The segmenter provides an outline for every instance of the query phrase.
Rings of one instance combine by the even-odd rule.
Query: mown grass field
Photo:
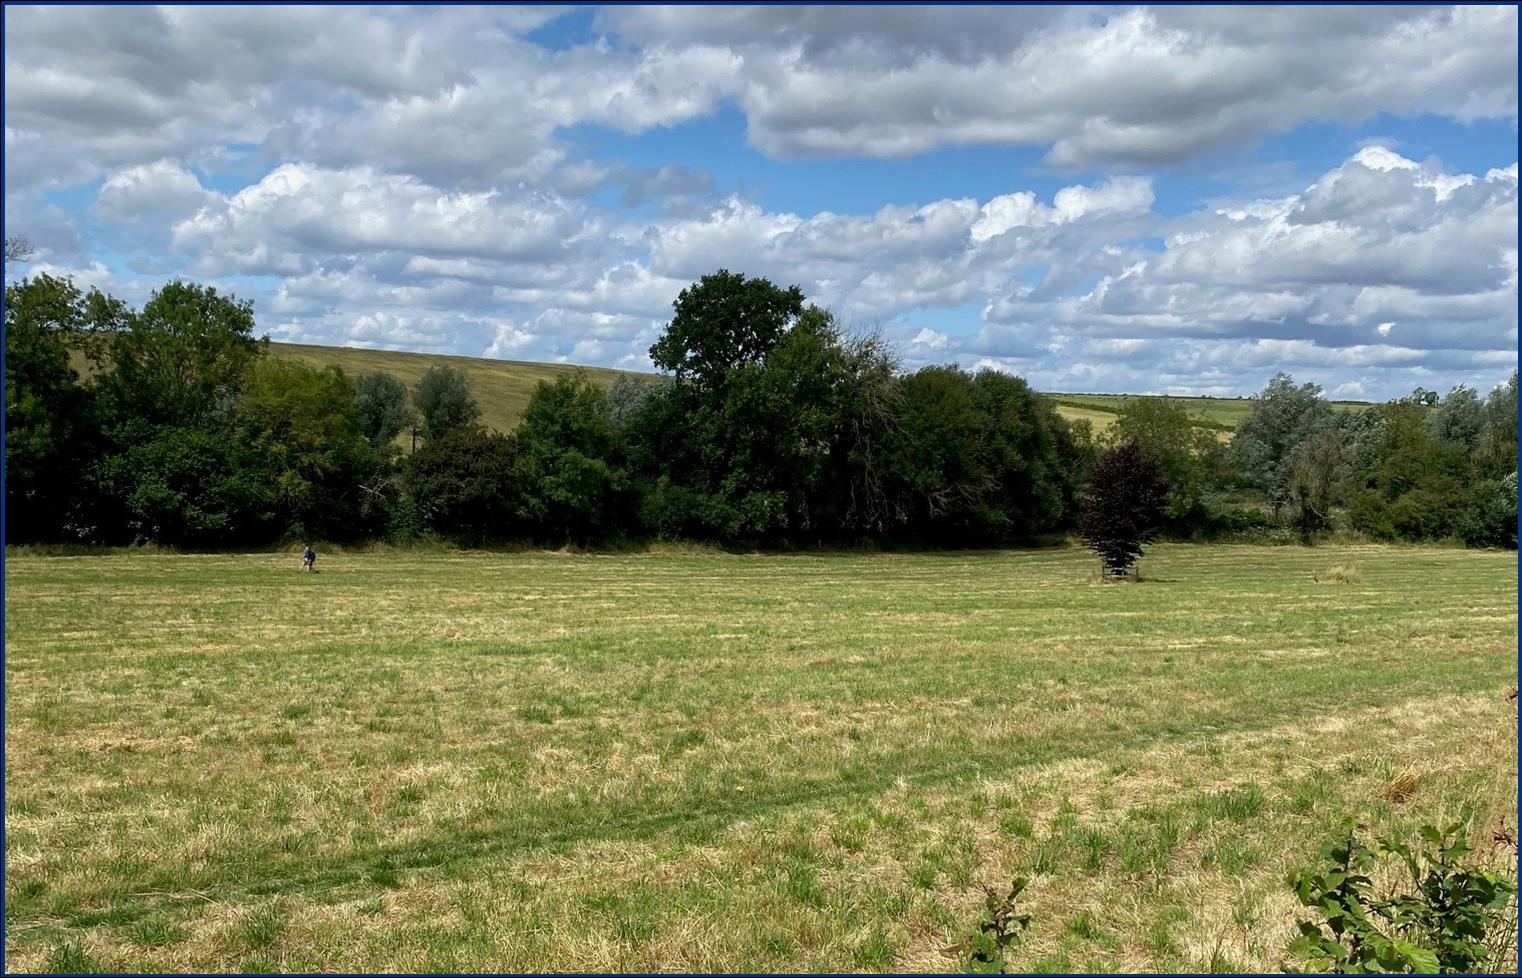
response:
[[[1483,851],[1497,818],[1515,822],[1516,555],[1377,546],[1297,548],[1165,545],[1148,554],[1143,583],[1100,585],[1084,551],[864,555],[329,553],[305,576],[292,554],[45,557],[10,552],[6,606],[6,959],[9,969],[234,970],[953,970],[942,950],[975,927],[984,889],[1029,874],[1030,937],[1009,959],[1015,970],[1276,969],[1297,912],[1283,882],[1352,813],[1379,831],[1409,832],[1424,821],[1466,819]],[[1388,791],[1406,773],[1415,792],[1397,802]]]

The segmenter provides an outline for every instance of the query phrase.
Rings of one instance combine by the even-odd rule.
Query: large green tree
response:
[[[530,529],[541,538],[585,544],[627,530],[629,479],[618,458],[618,447],[606,397],[579,372],[538,384],[516,433],[523,516]]]
[[[436,366],[428,369],[417,381],[413,401],[421,420],[421,426],[425,438],[433,439],[475,422],[481,416],[479,406],[471,393],[468,380],[463,371],[450,366]]]
[[[1515,370],[1507,382],[1494,388],[1485,401],[1483,423],[1474,456],[1478,471],[1484,478],[1499,479],[1517,471],[1518,449],[1518,377]]]
[[[360,429],[377,446],[387,445],[414,421],[414,414],[409,406],[406,387],[398,378],[381,370],[358,375],[354,380],[355,401]]]
[[[521,536],[518,449],[515,438],[490,431],[476,424],[464,424],[429,440],[407,459],[405,482],[408,495],[427,528],[445,537],[474,545]]]
[[[106,351],[107,367],[98,382],[113,419],[119,426],[195,426],[231,406],[248,368],[267,351],[268,338],[256,339],[252,303],[219,293],[215,288],[175,280],[153,294],[140,311],[126,317],[125,329],[115,336]]]
[[[1407,398],[1370,408],[1354,443],[1349,514],[1355,528],[1379,538],[1436,539],[1457,535],[1460,517],[1466,503],[1465,485],[1472,469],[1469,456],[1462,446],[1444,442],[1435,436],[1429,418],[1431,407],[1418,398]]]
[[[277,500],[257,451],[225,432],[203,427],[158,427],[104,462],[103,483],[118,498],[127,523],[109,536],[125,531],[129,538],[176,546],[221,547],[266,542],[276,527]]]
[[[820,538],[838,535],[851,503],[849,450],[845,445],[851,401],[868,388],[857,382],[873,372],[863,347],[844,341],[829,312],[805,304],[800,290],[721,271],[684,290],[675,304],[675,316],[650,352],[656,364],[674,373],[671,387],[641,404],[622,425],[631,437],[629,455],[642,485],[644,522],[654,533],[749,539]]]
[[[1026,541],[1061,527],[1070,516],[1080,488],[1076,470],[1077,456],[1065,427],[1052,404],[1032,391],[1025,380],[999,371],[985,370],[974,375],[971,382],[971,400],[983,419],[984,429],[977,443],[978,464],[992,479],[979,507],[978,520],[990,540]]]
[[[910,511],[909,522],[916,533],[940,537],[965,536],[977,526],[976,516],[982,499],[994,486],[994,479],[979,460],[978,444],[987,420],[973,399],[970,376],[955,366],[930,366],[901,379],[898,386],[902,401],[892,468]]]
[[[237,407],[233,429],[238,440],[254,452],[275,500],[274,517],[281,531],[293,536],[338,539],[359,537],[383,527],[386,513],[386,473],[390,456],[389,445],[376,446],[363,430],[354,386],[337,366],[317,370],[291,360],[270,357],[249,369]]]
[[[1292,499],[1291,478],[1295,450],[1332,422],[1331,406],[1323,399],[1321,388],[1311,382],[1297,386],[1289,375],[1280,372],[1252,399],[1251,412],[1236,426],[1231,445],[1232,460],[1241,479],[1265,494],[1277,510]]]
[[[1296,507],[1301,528],[1306,531],[1319,530],[1331,525],[1332,508],[1341,501],[1348,468],[1348,445],[1341,431],[1335,426],[1329,425],[1296,446],[1291,455],[1288,486],[1290,496]]]
[[[722,385],[736,368],[760,363],[804,311],[805,297],[796,285],[783,290],[764,278],[751,278],[722,269],[682,291],[674,302],[674,316],[649,352],[656,367],[673,372],[677,378],[710,390]]]
[[[91,402],[70,360],[70,339],[85,327],[89,315],[85,295],[69,280],[43,274],[5,287],[5,471],[8,543],[59,537],[79,494],[88,453]]]
[[[1478,448],[1485,421],[1484,403],[1474,390],[1464,385],[1459,385],[1451,390],[1432,411],[1429,418],[1435,436],[1445,443],[1457,445],[1470,452]]]
[[[1224,448],[1215,431],[1199,425],[1191,416],[1183,403],[1168,397],[1131,398],[1120,412],[1114,430],[1116,441],[1133,443],[1157,463],[1170,488],[1165,512],[1171,532],[1187,533],[1202,525],[1208,517],[1207,499],[1220,485],[1224,476]]]

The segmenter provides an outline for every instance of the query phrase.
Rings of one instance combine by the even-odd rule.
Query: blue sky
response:
[[[1047,390],[1246,394],[1283,369],[1340,397],[1394,397],[1415,387],[1494,386],[1516,368],[1516,9],[1123,7],[219,8],[9,7],[5,8],[6,231],[34,241],[35,260],[6,274],[62,273],[139,302],[171,276],[199,278],[253,299],[260,324],[277,339],[643,368],[677,290],[719,266],[800,286],[849,328],[881,330],[909,369],[940,362],[1020,373]]]

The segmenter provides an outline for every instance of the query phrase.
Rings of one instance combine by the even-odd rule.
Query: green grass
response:
[[[688,549],[637,554],[331,553],[311,576],[289,555],[9,556],[6,623],[7,953],[12,970],[944,970],[958,964],[941,953],[976,926],[985,890],[1026,874],[1030,935],[1009,959],[1016,970],[1276,969],[1298,911],[1282,882],[1353,813],[1379,831],[1409,832],[1425,821],[1467,819],[1482,850],[1497,818],[1514,819],[1515,555],[1439,548],[1168,546],[1149,552],[1143,583],[1099,585],[1091,556],[1076,550],[931,554],[728,555]],[[1314,580],[1329,564],[1358,569],[1357,580],[1330,588]],[[1395,803],[1385,789],[1413,774],[1415,792]]]

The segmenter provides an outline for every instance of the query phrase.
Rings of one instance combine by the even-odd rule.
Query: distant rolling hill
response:
[[[432,366],[447,365],[463,370],[481,410],[483,424],[507,432],[517,425],[537,384],[541,381],[550,381],[581,368],[593,383],[605,387],[611,386],[620,374],[647,378],[653,375],[611,369],[547,363],[508,361],[456,356],[281,343],[271,343],[271,353],[318,368],[336,364],[351,376],[374,371],[383,371],[398,377],[411,391],[424,372]]]
[[[410,389],[429,367],[446,363],[466,372],[486,425],[505,431],[515,427],[537,383],[581,369],[598,386],[611,386],[620,374],[649,379],[653,374],[574,365],[496,360],[468,357],[321,346],[273,343],[271,352],[318,368],[335,364],[351,375],[378,370],[388,372],[402,380]],[[1071,420],[1087,420],[1100,430],[1114,423],[1127,401],[1142,395],[1110,394],[1052,393],[1045,395],[1055,401],[1059,414]],[[1249,413],[1251,402],[1244,398],[1177,397],[1202,426],[1221,432],[1224,438]],[[1369,407],[1365,402],[1333,402],[1334,410],[1355,411]]]
[[[516,426],[538,381],[549,381],[579,368],[572,365],[509,361],[453,356],[323,346],[271,343],[272,353],[315,367],[338,366],[351,376],[377,370],[394,374],[411,389],[430,366],[445,364],[464,370],[482,411],[482,422],[503,432]],[[1114,403],[1058,403],[1057,410],[1066,418],[1088,420],[1098,429],[1114,423],[1122,398],[1116,398]],[[601,386],[611,386],[620,374],[649,379],[652,374],[601,368],[583,367],[590,381]],[[1077,400],[1094,396],[1076,395]]]
[[[466,374],[486,425],[506,432],[516,426],[538,382],[549,381],[580,369],[595,384],[607,388],[621,375],[649,379],[655,374],[563,364],[498,360],[458,356],[283,343],[271,343],[271,353],[315,367],[338,366],[351,376],[380,370],[398,377],[411,390],[426,369],[438,365],[452,365]],[[1128,400],[1148,395],[1065,393],[1044,394],[1055,402],[1058,413],[1069,420],[1087,420],[1098,430],[1112,425]],[[1248,399],[1180,397],[1181,401],[1203,427],[1214,429],[1224,438],[1251,409]],[[1366,402],[1332,402],[1333,410],[1354,411],[1370,407]],[[77,350],[73,365],[83,374],[90,373],[90,365]]]

